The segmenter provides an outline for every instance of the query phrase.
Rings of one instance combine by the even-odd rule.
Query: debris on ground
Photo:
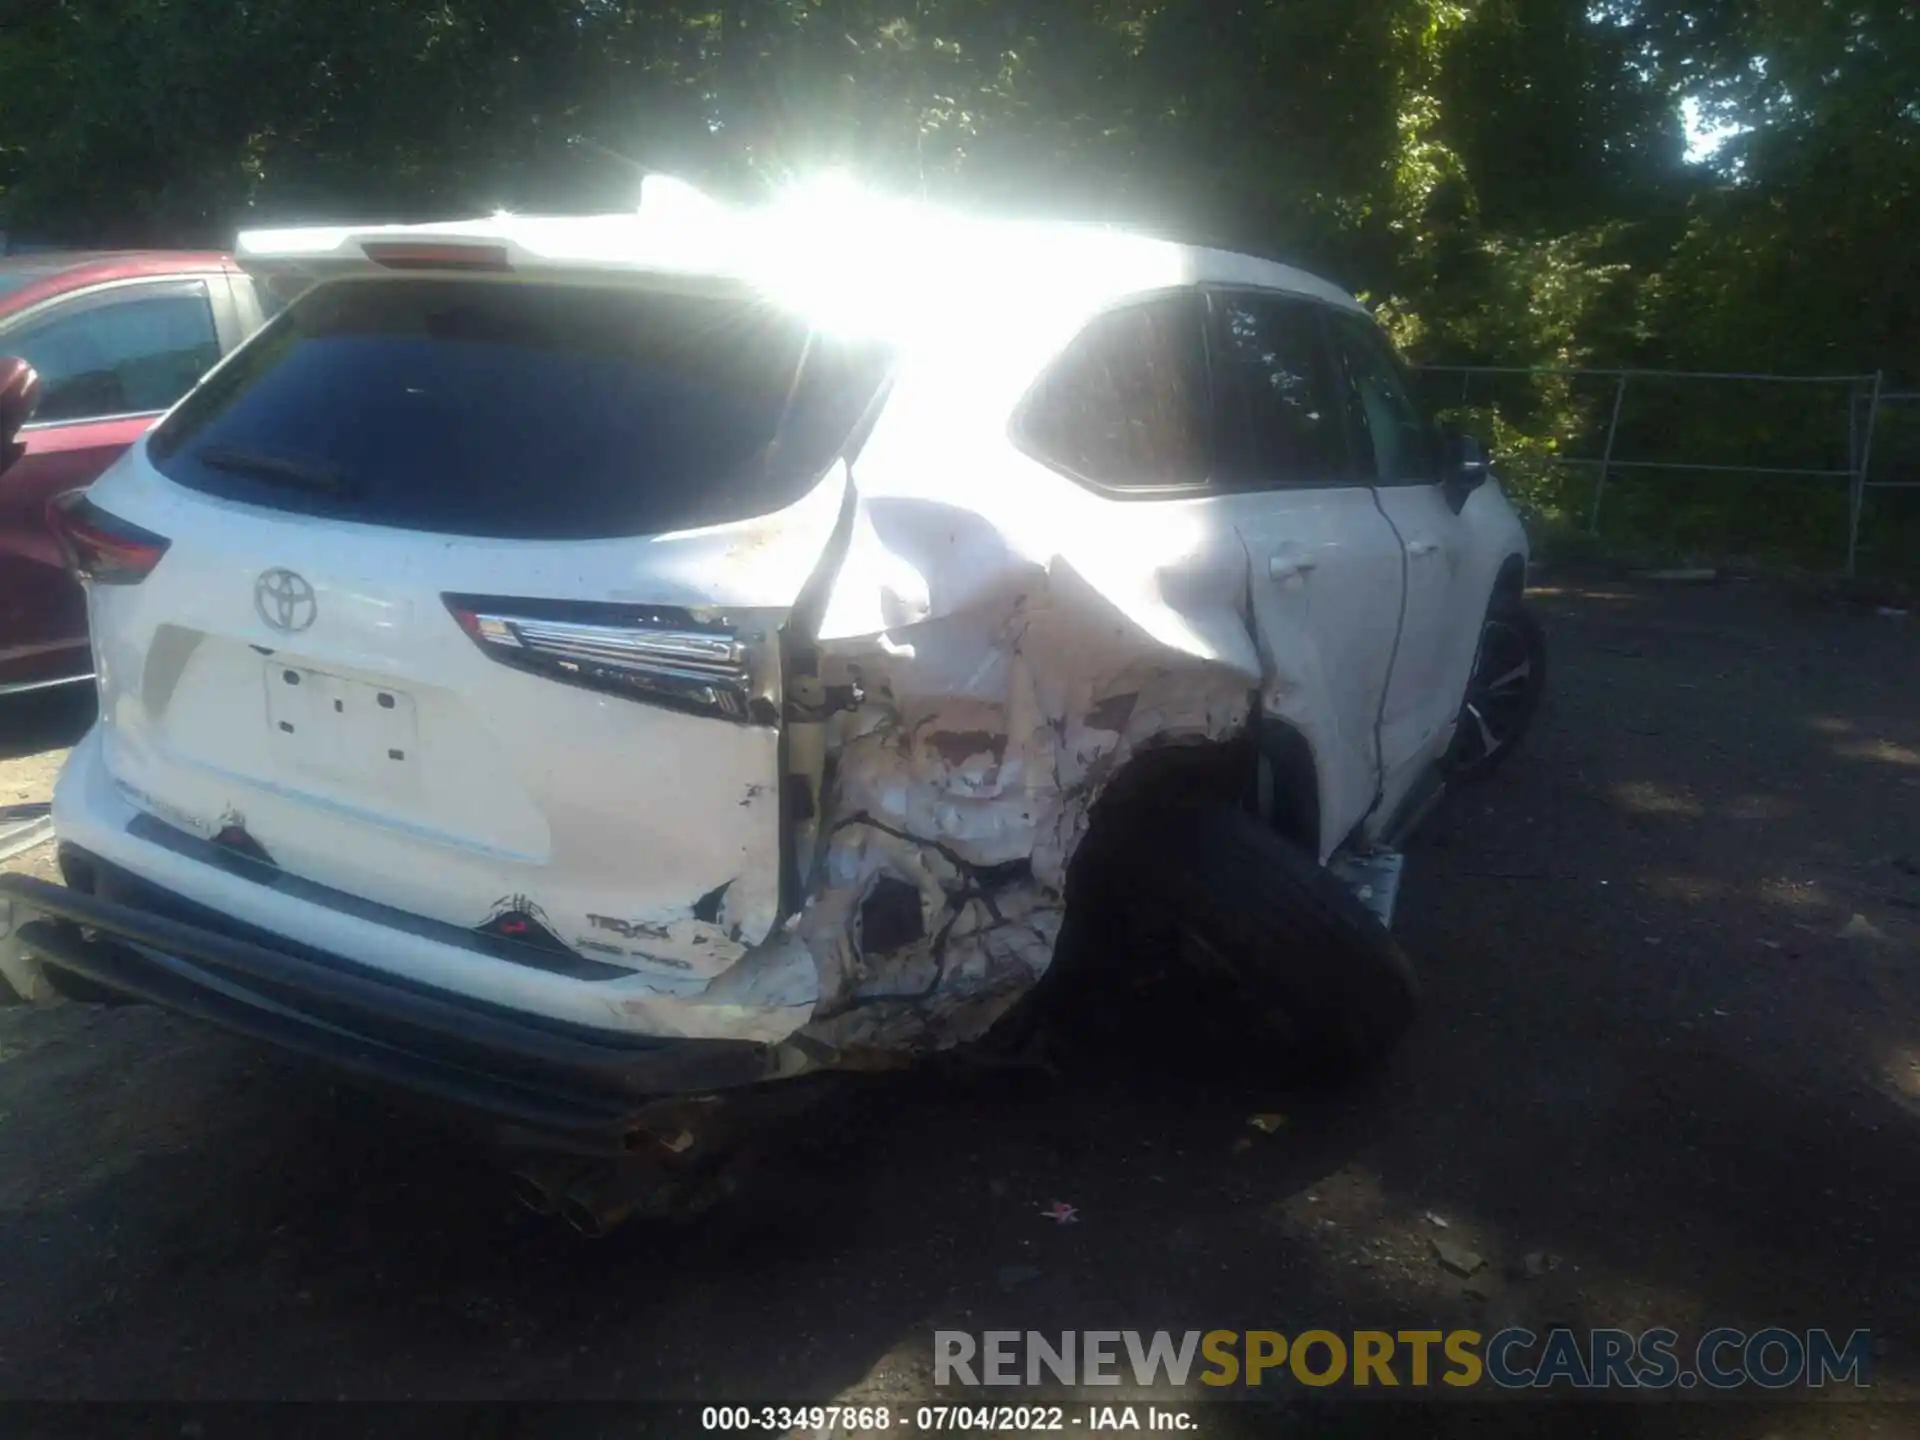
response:
[[[1890,937],[1856,911],[1838,933],[1839,939],[1885,943]]]
[[[1535,1251],[1524,1254],[1518,1273],[1524,1278],[1537,1279],[1559,1268],[1562,1262],[1559,1256],[1543,1251]]]
[[[1876,610],[1877,615],[1884,618],[1906,618],[1910,612],[1906,609],[1888,606],[1879,606]]]
[[[1066,1202],[1055,1200],[1050,1206],[1038,1207],[1044,1217],[1062,1225],[1077,1223],[1079,1218],[1077,1207]]]
[[[46,843],[54,838],[54,824],[46,805],[0,806],[0,862]]]
[[[1449,1227],[1450,1222],[1433,1211],[1427,1211],[1423,1218],[1430,1224],[1443,1230]]]
[[[1257,1113],[1248,1118],[1248,1125],[1266,1134],[1274,1134],[1287,1123],[1285,1115],[1278,1113]]]
[[[1236,1138],[1230,1148],[1233,1153],[1238,1154],[1245,1153],[1253,1148],[1253,1143],[1250,1138],[1243,1135]]]
[[[1443,1268],[1463,1277],[1472,1276],[1487,1264],[1483,1257],[1465,1246],[1442,1237],[1434,1237],[1431,1242],[1436,1257]]]

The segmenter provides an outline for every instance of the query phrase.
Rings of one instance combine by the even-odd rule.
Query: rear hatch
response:
[[[107,767],[131,800],[160,821],[322,884],[435,920],[488,930],[696,988],[771,930],[782,910],[781,630],[836,537],[847,481],[841,450],[882,383],[884,357],[835,345],[744,291],[688,281],[407,273],[330,280],[298,298],[89,492],[84,520],[107,533],[146,531],[153,560],[91,587]]]

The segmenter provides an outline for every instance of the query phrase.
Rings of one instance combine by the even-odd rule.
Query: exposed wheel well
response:
[[[1273,827],[1317,859],[1319,852],[1318,784],[1310,746],[1300,732],[1284,722],[1267,717],[1260,721],[1257,728],[1227,740],[1156,744],[1137,753],[1108,784],[1093,808],[1087,833],[1074,856],[1068,875],[1068,896],[1104,869],[1104,858],[1159,807],[1179,797],[1205,795],[1265,813]]]

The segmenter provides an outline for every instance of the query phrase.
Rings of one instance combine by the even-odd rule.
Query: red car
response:
[[[0,256],[0,373],[12,357],[26,361],[39,375],[39,405],[17,436],[18,458],[0,474],[0,695],[91,678],[84,593],[63,567],[62,555],[44,519],[49,497],[92,481],[215,363],[262,324],[271,303],[226,254],[167,252],[69,253]]]

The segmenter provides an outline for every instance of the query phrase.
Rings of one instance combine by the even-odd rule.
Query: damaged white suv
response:
[[[1078,976],[1080,1004],[1169,954],[1230,977],[1298,1057],[1338,1067],[1380,1055],[1412,1015],[1413,979],[1388,933],[1399,839],[1453,774],[1486,767],[1517,742],[1541,690],[1540,635],[1521,605],[1527,542],[1474,445],[1436,434],[1367,311],[1335,286],[1269,261],[1088,229],[990,224],[839,202],[732,212],[676,192],[630,216],[243,234],[241,262],[281,286],[311,285],[87,491],[58,501],[57,524],[89,594],[101,718],[67,761],[53,804],[67,889],[15,877],[0,886],[0,951],[17,990],[98,988],[149,999],[586,1147],[627,1144],[658,1102],[978,1041],[1047,974],[1070,904],[1101,925]]]

